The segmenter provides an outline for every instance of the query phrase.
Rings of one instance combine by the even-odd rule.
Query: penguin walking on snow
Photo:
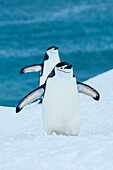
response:
[[[18,113],[23,107],[39,98],[43,96],[42,110],[43,114],[43,121],[45,130],[47,134],[51,134],[54,132],[57,134],[61,134],[69,136],[70,135],[78,135],[80,130],[81,118],[80,106],[78,92],[84,93],[92,97],[96,100],[99,100],[99,94],[96,90],[89,86],[85,84],[78,82],[76,82],[76,78],[73,74],[73,70],[72,65],[66,62],[59,62],[54,68],[47,78],[44,84],[39,87],[31,92],[20,101],[16,108],[16,112]]]

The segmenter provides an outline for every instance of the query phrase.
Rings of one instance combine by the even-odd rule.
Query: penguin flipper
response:
[[[31,72],[37,72],[41,71],[42,67],[42,64],[33,64],[35,65],[30,65],[25,67],[20,70],[20,74]]]
[[[45,85],[46,84],[42,85],[34,90],[32,91],[21,100],[18,104],[16,108],[16,113],[17,113],[25,106],[40,98],[44,95],[45,89]]]
[[[100,94],[93,88],[86,84],[82,83],[78,81],[77,80],[77,85],[78,91],[79,93],[83,93],[92,97],[93,99],[98,101],[100,98]]]

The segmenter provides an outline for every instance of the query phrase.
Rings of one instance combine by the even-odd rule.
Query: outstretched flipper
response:
[[[19,103],[16,108],[16,113],[18,113],[22,108],[28,104],[29,104],[36,100],[40,98],[44,95],[45,88],[45,84],[41,86],[32,91],[22,99]]]
[[[92,97],[93,99],[98,101],[100,98],[100,96],[98,92],[93,88],[88,85],[85,84],[78,81],[77,80],[77,85],[78,91],[79,93],[83,93]]]
[[[42,65],[40,64],[33,64],[35,65],[30,65],[25,67],[21,69],[20,74],[31,72],[36,72],[41,71],[42,67]]]

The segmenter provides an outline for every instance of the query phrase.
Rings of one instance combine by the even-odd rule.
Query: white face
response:
[[[58,49],[59,48],[53,48],[55,47],[52,48],[48,50],[47,51],[48,56],[51,58],[52,57],[53,59],[54,56],[58,56],[59,58]]]
[[[73,76],[73,68],[71,64],[64,62],[60,62],[60,63],[56,65],[55,70],[56,75],[65,77],[69,76]]]
[[[71,67],[70,69],[65,67],[68,65],[63,65],[65,66],[57,67],[59,68],[56,67],[57,70],[61,72],[67,73],[71,73],[73,70]]]

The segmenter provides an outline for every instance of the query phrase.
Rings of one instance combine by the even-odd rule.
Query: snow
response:
[[[112,70],[86,81],[86,83],[92,86],[100,92],[101,98],[99,102],[95,101],[91,98],[85,95],[81,94],[80,95],[81,108],[82,116],[81,131],[79,137],[72,136],[68,137],[67,136],[52,134],[54,135],[47,135],[44,131],[43,127],[42,108],[41,104],[34,103],[26,107],[18,114],[15,113],[15,108],[5,107],[0,106],[0,170],[50,170],[58,170],[63,169],[68,170],[72,169],[83,170],[109,170],[113,169],[113,119],[113,108],[112,110],[113,102],[113,92],[112,88],[113,82],[113,70]]]

